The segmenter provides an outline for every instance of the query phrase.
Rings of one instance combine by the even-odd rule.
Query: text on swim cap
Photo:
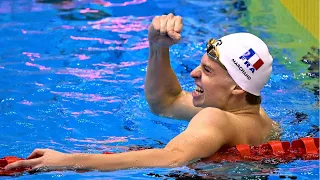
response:
[[[217,40],[215,46],[218,46],[222,45],[222,40],[218,39],[220,40]]]
[[[247,72],[242,68],[240,64],[235,61],[235,59],[232,59],[232,61],[239,69],[245,77],[247,77],[248,80],[251,80],[251,76],[247,74]]]

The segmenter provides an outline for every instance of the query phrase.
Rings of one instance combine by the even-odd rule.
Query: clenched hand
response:
[[[181,39],[181,33],[183,26],[182,18],[179,16],[174,16],[174,15],[170,13],[169,15],[156,16],[149,27],[148,34],[148,38],[149,40],[153,45],[165,47],[169,47],[174,44],[178,43]]]

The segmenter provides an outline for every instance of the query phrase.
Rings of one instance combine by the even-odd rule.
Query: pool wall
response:
[[[319,41],[319,0],[310,0],[306,1],[302,0],[282,0],[280,1],[283,5],[290,13],[298,23],[309,31],[313,36],[315,38]]]
[[[310,0],[306,1],[300,0],[264,0],[260,1],[250,0],[245,0],[248,10],[248,15],[240,19],[242,26],[250,28],[248,30],[263,38],[269,46],[272,55],[289,70],[294,73],[294,78],[302,83],[309,90],[314,91],[315,95],[319,95],[319,0]],[[268,21],[264,21],[267,17]]]

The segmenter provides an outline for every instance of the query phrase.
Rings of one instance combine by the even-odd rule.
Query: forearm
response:
[[[109,171],[122,169],[135,168],[158,167],[175,167],[182,164],[183,162],[177,158],[173,152],[162,149],[149,149],[147,150],[135,151],[116,154],[70,154],[69,159],[68,157],[69,163],[69,168],[72,169],[97,170],[104,171]]]
[[[174,72],[171,67],[170,62],[169,52],[169,48],[165,47],[154,46],[150,41],[150,45],[149,60],[147,70],[145,85],[145,92],[146,98],[150,106],[157,105],[163,105],[165,106],[169,104],[180,94],[182,90],[178,80]]]

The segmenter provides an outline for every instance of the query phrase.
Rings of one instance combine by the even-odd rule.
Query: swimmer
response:
[[[29,167],[33,170],[44,168],[48,170],[93,170],[108,171],[132,168],[163,167],[174,167],[186,165],[199,159],[209,157],[223,147],[230,147],[240,144],[258,145],[273,139],[279,139],[279,127],[274,121],[270,119],[260,105],[261,101],[260,93],[270,76],[272,69],[272,58],[266,45],[260,38],[248,33],[236,33],[227,35],[218,39],[209,39],[207,45],[207,49],[202,56],[200,65],[190,73],[195,82],[195,89],[192,93],[183,91],[170,64],[169,48],[180,41],[183,22],[181,17],[171,14],[155,17],[149,27],[148,35],[150,50],[145,85],[145,93],[147,101],[152,112],[159,115],[172,118],[190,120],[189,124],[185,131],[173,138],[164,148],[150,149],[113,154],[89,154],[79,153],[67,154],[48,149],[37,149],[32,152],[28,159],[9,164],[4,168],[8,170],[16,168]]]

